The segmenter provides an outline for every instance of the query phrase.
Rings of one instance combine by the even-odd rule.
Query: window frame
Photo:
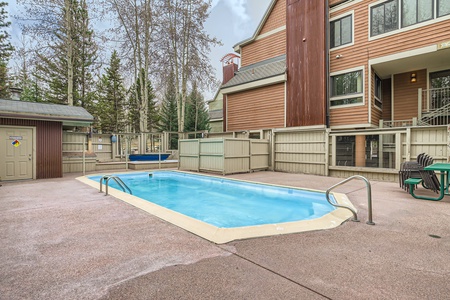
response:
[[[393,32],[401,28],[400,26],[401,22],[400,18],[399,5],[398,6],[400,0],[387,0],[380,3],[377,3],[369,7],[369,28],[369,35],[370,37],[374,37]],[[384,6],[391,2],[396,2],[397,4],[396,14],[397,16],[397,28],[387,31],[384,30],[382,33],[375,34],[374,35],[372,26],[373,20],[373,10],[381,6]],[[385,21],[386,17],[385,10],[384,11],[384,24],[386,23]]]
[[[382,97],[383,93],[382,86],[382,80],[375,72],[374,74],[374,101],[375,107],[381,110],[382,110],[383,105],[383,101]],[[377,96],[377,92],[379,92],[379,96]],[[377,82],[379,82],[379,85],[377,85]]]
[[[439,11],[439,7],[440,1],[447,1],[445,0],[437,0],[433,3],[436,3],[436,18],[440,18],[442,17],[449,16],[450,14],[450,9],[446,14],[442,14],[442,16]]]
[[[397,8],[397,12],[398,24],[397,29],[383,33],[373,35],[372,28],[372,9],[389,2],[395,0],[380,0],[376,2],[368,5],[368,40],[370,41],[390,36],[396,34],[419,28],[425,26],[431,25],[443,21],[450,20],[450,11],[446,14],[439,14],[439,2],[445,0],[433,0],[433,18],[428,20],[406,26],[402,26],[403,19],[402,21],[401,9],[402,3],[400,3],[400,7]]]
[[[334,17],[329,20],[330,28],[330,34],[329,38],[330,46],[330,50],[340,49],[346,47],[353,45],[354,45],[354,12],[353,10],[344,14]],[[332,25],[331,24],[338,21],[341,21],[349,16],[350,18],[351,31],[350,33],[351,41],[347,43],[338,45],[339,46],[332,46],[331,42],[331,38],[332,34],[334,34],[331,29]],[[340,34],[342,38],[342,29]]]
[[[347,108],[345,107],[361,106],[365,105],[365,67],[363,66],[353,68],[331,73],[329,78],[330,86],[329,104],[330,109]],[[354,73],[355,72],[361,72],[361,93],[355,93],[336,96],[333,96],[333,77],[350,73]],[[350,99],[353,98],[362,98],[362,101],[356,103],[337,105],[333,106],[332,103],[333,101],[337,101],[345,99]]]
[[[435,13],[434,15],[435,9],[435,3],[437,3],[436,0],[431,0],[431,18],[420,21],[418,20],[419,18],[419,13],[418,6],[419,8],[419,3],[417,3],[421,0],[412,0],[415,1],[416,12],[415,16],[416,20],[415,22],[408,25],[404,25],[403,12],[404,14],[404,1],[406,0],[400,0],[401,7],[400,10],[400,28],[404,28],[418,24],[429,21],[435,19]]]

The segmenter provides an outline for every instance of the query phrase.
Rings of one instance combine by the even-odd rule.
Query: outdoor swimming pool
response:
[[[109,180],[109,186],[119,190],[110,189],[110,194],[120,198],[157,216],[201,236],[218,243],[240,238],[304,231],[298,226],[302,223],[311,225],[320,220],[326,220],[325,225],[313,226],[310,230],[335,227],[348,218],[346,210],[337,209],[330,205],[326,200],[324,192],[254,183],[176,171],[156,171],[151,173],[147,172],[116,174],[131,190],[133,195],[122,193],[116,182]],[[98,188],[100,179],[103,175],[87,176],[87,183]],[[331,198],[339,203],[345,202],[348,206],[349,200],[343,194],[333,194]],[[247,231],[245,235],[235,233],[241,231]],[[204,235],[205,228],[208,233]],[[332,219],[337,216],[338,220]]]

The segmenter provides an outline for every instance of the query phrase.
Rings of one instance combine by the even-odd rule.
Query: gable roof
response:
[[[273,77],[279,75],[284,74],[286,70],[286,55],[282,55],[277,57],[272,58],[250,65],[240,68],[233,78],[226,83],[222,88],[226,88],[243,84],[267,78]]]
[[[278,0],[271,0],[271,1],[257,28],[256,29],[252,37],[246,39],[240,42],[233,46],[234,51],[238,53],[241,52],[239,48],[248,44],[252,42],[256,39],[270,15],[274,7]]]
[[[52,121],[56,121],[63,122],[63,125],[76,126],[87,126],[94,122],[94,117],[82,107],[45,103],[28,102],[16,100],[10,100],[0,99],[0,117],[23,119],[28,119]]]

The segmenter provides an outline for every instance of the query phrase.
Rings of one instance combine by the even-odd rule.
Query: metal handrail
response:
[[[100,178],[100,186],[99,191],[100,193],[103,192],[102,189],[103,185],[103,181],[107,181],[105,180],[107,179],[111,176],[113,175],[104,175],[104,176]]]
[[[332,203],[329,196],[330,191],[335,188],[354,179],[359,179],[365,181],[367,190],[368,200],[368,220],[366,223],[369,225],[375,225],[375,224],[372,220],[372,206],[371,187],[370,182],[365,177],[358,175],[354,175],[336,184],[329,188],[326,192],[326,198],[329,203],[333,206],[350,210],[353,214],[353,220],[351,221],[358,222],[359,222],[356,211],[352,208],[348,206],[336,204],[337,203]]]
[[[109,180],[113,179],[119,186],[120,187],[122,188],[123,192],[127,192],[132,195],[132,191],[131,190],[122,180],[122,179],[117,176],[105,175],[100,180],[100,191],[98,192],[102,192],[102,187],[104,179],[105,181],[105,195],[108,195]]]

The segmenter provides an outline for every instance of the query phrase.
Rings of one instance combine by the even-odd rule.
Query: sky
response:
[[[234,53],[233,46],[239,42],[252,36],[255,31],[268,7],[271,0],[212,0],[212,4],[209,18],[205,24],[205,30],[211,36],[219,39],[223,45],[212,48],[209,56],[211,64],[216,70],[216,78],[222,80],[222,66],[220,59],[225,55],[229,53]],[[12,24],[10,30],[11,38],[14,45],[20,38],[20,28],[15,20],[11,19]],[[19,14],[19,8],[16,3],[16,0],[5,0],[8,4],[7,10],[11,16]],[[204,91],[205,100],[211,99],[214,95],[216,91]]]

